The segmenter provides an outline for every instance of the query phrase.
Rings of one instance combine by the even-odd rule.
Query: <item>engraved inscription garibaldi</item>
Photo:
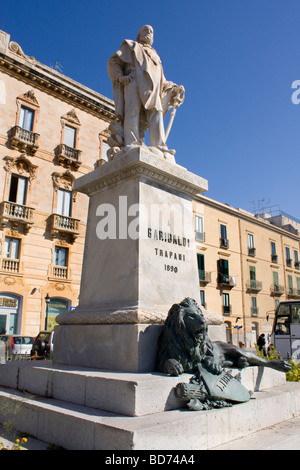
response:
[[[172,154],[176,152],[167,148],[164,128],[163,117],[174,104],[180,95],[184,96],[184,88],[166,80],[164,76],[161,60],[157,53],[152,47],[154,34],[152,26],[144,25],[139,31],[136,41],[130,40],[124,40],[119,49],[108,61],[108,74],[112,82],[117,121],[112,122],[110,129],[113,136],[108,144],[112,147],[129,149],[134,145],[142,145],[144,141],[144,133],[149,128],[149,138],[150,148],[159,150],[164,154]]]

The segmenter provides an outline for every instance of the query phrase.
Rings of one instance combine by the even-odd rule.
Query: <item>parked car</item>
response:
[[[0,339],[5,345],[5,355],[6,359],[20,358],[30,358],[32,346],[34,342],[34,338],[30,336],[20,335],[11,335],[8,334],[4,335],[0,335]]]
[[[49,359],[51,356],[52,351],[53,353],[53,343],[54,331],[47,331],[43,330],[45,331],[40,331],[38,335],[35,339],[32,345],[31,352],[31,359]]]

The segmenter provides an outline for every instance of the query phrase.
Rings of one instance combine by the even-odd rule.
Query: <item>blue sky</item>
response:
[[[138,30],[144,23],[154,26],[154,46],[162,60],[166,79],[185,85],[186,97],[183,106],[178,110],[168,142],[169,148],[176,148],[176,162],[208,180],[209,190],[206,195],[221,202],[252,211],[263,206],[278,208],[300,219],[299,191],[300,171],[300,105],[292,104],[292,83],[300,78],[300,0],[154,0],[147,2],[131,0],[1,0],[0,17],[0,28],[11,35],[11,40],[18,42],[26,54],[49,66],[54,66],[58,59],[64,74],[112,99],[112,88],[107,73],[107,59],[117,50],[123,39],[135,39]]]

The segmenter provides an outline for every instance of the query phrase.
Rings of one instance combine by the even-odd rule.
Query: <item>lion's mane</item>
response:
[[[213,352],[213,346],[207,335],[207,324],[202,312],[196,301],[190,298],[185,298],[182,302],[173,305],[169,311],[161,334],[158,341],[157,366],[157,370],[161,372],[165,372],[165,362],[171,359],[178,361],[183,368],[184,372],[191,373],[195,372],[196,365],[202,362],[206,356],[211,356]],[[192,310],[195,316],[195,320],[202,324],[206,329],[205,340],[199,344],[194,335],[194,331],[190,330],[188,322],[185,322],[185,313]]]

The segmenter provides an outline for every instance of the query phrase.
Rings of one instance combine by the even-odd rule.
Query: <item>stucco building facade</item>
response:
[[[86,195],[74,193],[73,186],[76,178],[94,169],[95,165],[102,164],[103,131],[107,128],[113,115],[114,107],[110,100],[26,55],[18,44],[10,40],[10,36],[0,30],[0,229],[0,331],[35,335],[46,326],[53,327],[56,314],[63,310],[77,305],[79,292],[88,202]]]

